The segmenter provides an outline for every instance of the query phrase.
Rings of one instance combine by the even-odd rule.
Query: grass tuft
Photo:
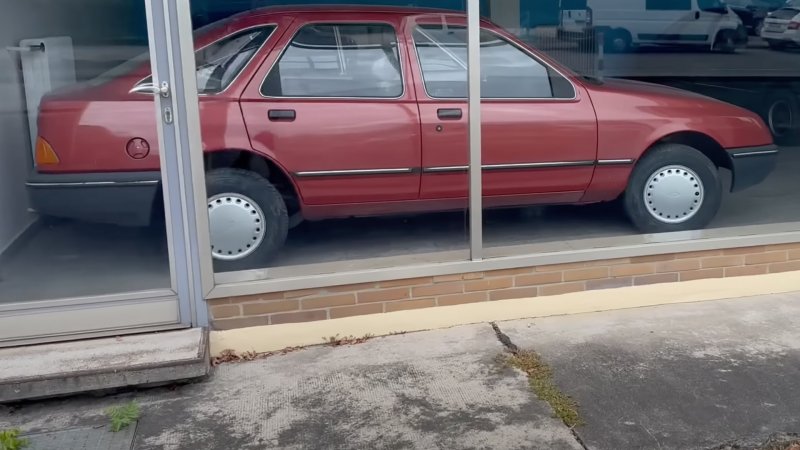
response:
[[[29,446],[30,444],[29,440],[24,438],[19,437],[22,432],[18,429],[12,429],[0,430],[0,450],[20,450]]]
[[[570,397],[561,391],[554,383],[552,370],[541,358],[536,352],[520,350],[507,356],[507,364],[522,371],[528,376],[530,386],[536,395],[551,406],[556,416],[571,428],[585,424],[579,413],[577,403]]]
[[[139,406],[134,400],[124,405],[111,407],[106,410],[106,415],[109,417],[111,426],[111,431],[118,432],[136,422],[140,416],[140,410]]]

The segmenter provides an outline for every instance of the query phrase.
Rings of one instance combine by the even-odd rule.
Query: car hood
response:
[[[642,95],[644,97],[650,97],[654,96],[663,97],[668,97],[678,99],[695,100],[702,100],[720,103],[725,103],[712,98],[689,91],[658,84],[630,80],[607,78],[600,86],[593,86],[592,90],[600,90],[611,93]]]

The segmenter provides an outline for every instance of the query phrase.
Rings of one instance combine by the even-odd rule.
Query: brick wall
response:
[[[208,300],[214,329],[228,329],[252,326],[312,321],[421,308],[508,299],[553,295],[588,290],[713,278],[742,276],[800,270],[800,243],[682,253],[552,265],[387,281],[263,294]]]

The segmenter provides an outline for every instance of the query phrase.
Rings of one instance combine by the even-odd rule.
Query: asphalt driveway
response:
[[[508,366],[503,357],[506,348],[488,323],[377,338],[352,346],[320,346],[246,362],[221,364],[206,381],[188,385],[151,389],[103,397],[80,397],[0,407],[0,430],[17,426],[31,438],[32,449],[253,449],[270,448],[315,449],[345,448],[492,449],[706,449],[729,443],[755,444],[775,433],[800,432],[800,330],[795,323],[800,314],[800,294],[790,294],[496,323],[509,342],[523,349],[537,352],[552,368],[557,388],[576,399],[585,424],[571,430],[554,417],[549,405],[535,397],[524,374]],[[135,399],[142,411],[138,422],[122,434],[110,434],[104,409]]]

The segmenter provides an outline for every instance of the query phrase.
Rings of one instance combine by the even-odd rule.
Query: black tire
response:
[[[221,168],[209,171],[206,175],[207,194],[210,199],[218,195],[230,193],[242,195],[252,200],[255,205],[260,209],[264,217],[263,237],[255,250],[240,259],[232,260],[225,260],[214,257],[214,271],[229,271],[256,268],[261,268],[284,245],[288,232],[288,216],[286,206],[280,193],[269,181],[258,174],[247,170],[230,168]]]
[[[735,53],[737,49],[736,42],[736,33],[732,30],[722,30],[716,36],[714,45],[714,49],[722,53]]]
[[[776,143],[783,145],[791,145],[800,142],[800,104],[797,93],[790,90],[770,91],[766,96],[763,117]]]
[[[780,51],[785,49],[786,45],[782,42],[778,41],[768,40],[767,42],[770,49]]]
[[[722,197],[722,184],[717,168],[712,161],[699,151],[689,146],[678,144],[661,144],[651,150],[636,164],[623,197],[623,203],[627,214],[632,222],[641,232],[650,233],[691,230],[703,228],[709,224],[719,209]],[[695,173],[702,183],[703,191],[703,198],[698,210],[685,221],[677,223],[668,223],[657,219],[648,209],[644,191],[649,179],[661,169],[674,165],[683,166]],[[696,181],[692,176],[691,181]]]
[[[632,38],[629,32],[623,29],[612,29],[604,31],[604,50],[609,53],[624,53],[631,50],[632,42]]]

